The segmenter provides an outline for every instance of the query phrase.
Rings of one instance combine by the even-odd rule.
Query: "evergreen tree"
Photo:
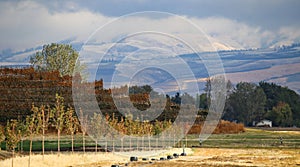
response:
[[[236,88],[230,96],[229,99],[230,105],[232,108],[232,112],[233,112],[232,116],[234,116],[233,120],[234,119],[244,123],[246,125],[251,125],[253,121],[259,121],[264,118],[265,112],[264,108],[265,106],[266,100],[266,96],[261,88],[256,85],[252,83],[242,82],[241,82],[236,85]]]

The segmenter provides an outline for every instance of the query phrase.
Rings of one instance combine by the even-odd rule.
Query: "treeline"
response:
[[[248,126],[253,126],[253,122],[258,122],[264,119],[272,120],[273,126],[289,127],[294,126],[300,127],[300,96],[294,91],[288,88],[277,85],[273,83],[261,82],[258,84],[253,83],[243,82],[238,83],[235,87],[229,81],[227,85],[227,97],[224,112],[222,119],[231,121],[235,121],[243,123]],[[200,104],[200,108],[208,109],[209,105],[209,101],[208,92],[207,92],[199,96]]]

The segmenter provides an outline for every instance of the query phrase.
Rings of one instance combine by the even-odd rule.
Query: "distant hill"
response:
[[[261,81],[273,82],[283,86],[287,86],[300,94],[300,44],[292,44],[294,45],[269,48],[243,50],[229,50],[219,51],[218,53],[222,61],[227,78],[236,83],[240,81],[253,82],[257,83]],[[129,71],[122,71],[120,64],[125,57],[131,54],[147,47],[147,45],[161,46],[162,49],[169,50],[179,49],[179,57],[187,63],[199,82],[208,76],[205,64],[199,59],[198,54],[190,53],[177,43],[165,44],[161,43],[165,41],[155,43],[152,40],[152,43],[141,43],[135,42],[120,44],[115,48],[111,48],[106,56],[101,61],[99,65],[98,62],[100,59],[96,54],[102,51],[105,51],[112,45],[108,43],[95,43],[95,57],[84,61],[90,69],[88,69],[92,74],[97,70],[96,78],[98,79],[102,78],[109,83],[112,79],[112,74],[117,73],[124,77],[124,80],[130,77],[125,74]],[[23,51],[13,53],[9,50],[7,50],[0,52],[0,66],[16,67],[19,66],[28,66],[29,57],[43,47],[39,46],[34,48],[30,48]],[[151,75],[151,69],[147,69],[143,81],[152,81],[154,82],[149,84],[172,85],[174,78],[162,77],[158,75]],[[77,51],[79,52],[84,43],[77,42],[73,42],[71,40],[61,42],[70,42]],[[149,61],[155,61],[160,62],[161,55],[160,57],[158,52],[156,57],[149,57]],[[126,69],[136,66],[129,61],[126,64]],[[199,55],[208,55],[213,53],[207,52],[199,53]],[[152,54],[157,54],[144,51],[143,55]],[[174,68],[176,64],[169,63],[168,66]],[[178,68],[180,73],[186,73],[182,69]],[[184,80],[184,74],[182,78],[176,78],[179,80]],[[199,83],[200,87],[203,87],[204,83]],[[174,59],[174,54],[169,59]],[[153,71],[153,74],[157,74],[157,71]]]

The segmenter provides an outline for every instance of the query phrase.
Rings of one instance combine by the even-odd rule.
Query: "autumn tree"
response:
[[[71,142],[72,154],[74,151],[74,135],[78,130],[79,126],[79,122],[73,108],[71,107],[70,106],[67,110],[65,118],[67,131],[71,136]]]
[[[129,146],[131,151],[132,147],[132,136],[134,133],[134,124],[133,117],[131,114],[127,116],[124,122],[125,125],[127,129],[126,131],[128,136],[129,136]]]
[[[57,132],[58,154],[60,151],[60,138],[61,132],[64,126],[65,107],[64,104],[64,98],[56,94],[56,96],[55,107],[51,110],[51,114],[50,116],[52,124],[55,128],[56,128]]]
[[[97,149],[98,144],[98,140],[102,137],[102,130],[103,132],[102,125],[102,118],[100,114],[94,113],[93,117],[91,118],[92,134],[93,138],[94,136],[95,144],[95,152],[97,152],[98,148]]]
[[[19,119],[17,125],[18,133],[19,137],[17,137],[21,140],[20,141],[18,145],[18,149],[20,153],[21,152],[23,151],[23,144],[24,140],[27,135],[27,131],[26,122],[23,120]]]
[[[16,120],[10,120],[9,122],[8,120],[5,128],[6,144],[6,149],[12,151],[12,167],[13,167],[14,163],[14,157],[15,149],[17,145],[20,140],[19,136],[21,136],[17,133],[19,133],[17,125],[18,125],[18,121]]]
[[[80,108],[79,118],[81,127],[82,137],[83,151],[85,154],[85,136],[87,132],[88,124],[88,115],[86,114],[84,114],[83,110]]]
[[[29,155],[28,166],[30,166],[31,157],[32,149],[32,144],[33,136],[38,133],[39,129],[40,127],[41,129],[41,121],[38,120],[41,118],[39,112],[39,108],[33,105],[32,103],[32,110],[31,108],[32,114],[26,117],[26,125],[27,131],[29,135],[30,140]]]
[[[42,136],[42,153],[44,159],[45,147],[45,133],[48,128],[49,124],[50,114],[51,114],[51,110],[49,106],[45,107],[43,104],[40,108],[40,111],[39,124],[41,124],[42,128],[41,126]]]
[[[1,142],[5,140],[4,129],[4,127],[0,125],[0,145],[1,143]],[[0,149],[1,151],[1,146]]]

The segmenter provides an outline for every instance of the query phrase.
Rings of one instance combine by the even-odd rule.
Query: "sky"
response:
[[[15,0],[9,1],[0,1],[0,52],[4,50],[19,51],[53,42],[57,42],[68,39],[76,41],[85,41],[96,29],[121,16],[135,12],[152,11],[169,12],[184,17],[199,26],[203,32],[207,34],[208,38],[219,46],[222,45],[221,50],[225,46],[229,49],[242,49],[266,47],[272,47],[300,42],[300,11],[300,0],[229,0],[225,1],[217,0],[162,0],[158,1],[146,0],[112,0],[90,1],[81,1],[77,0],[61,1],[57,0],[51,1],[19,1]],[[149,23],[149,26],[155,20],[157,24],[166,24],[167,20],[162,20],[158,22],[154,19],[145,19],[144,22],[137,22],[137,24]]]

